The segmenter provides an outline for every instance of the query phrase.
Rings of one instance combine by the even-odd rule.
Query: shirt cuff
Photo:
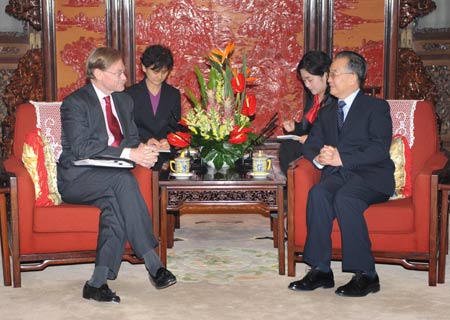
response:
[[[126,159],[130,159],[130,157],[131,149],[129,148],[124,148],[120,156],[122,158]]]
[[[322,165],[319,163],[314,159],[313,160],[313,164],[319,169],[323,169],[324,167],[324,165]]]

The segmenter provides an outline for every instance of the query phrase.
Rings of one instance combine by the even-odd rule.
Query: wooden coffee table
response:
[[[285,261],[284,212],[283,189],[286,183],[286,178],[281,173],[276,159],[272,159],[273,164],[269,175],[265,178],[254,178],[247,172],[243,170],[230,169],[217,171],[212,168],[203,173],[195,173],[188,179],[177,179],[170,175],[170,170],[166,164],[160,171],[158,180],[160,205],[160,257],[163,264],[167,264],[167,252],[168,232],[168,214],[175,213],[185,214],[216,213],[224,214],[247,213],[262,214],[269,217],[273,213],[277,214],[274,236],[278,250],[279,270],[280,275],[285,275]]]

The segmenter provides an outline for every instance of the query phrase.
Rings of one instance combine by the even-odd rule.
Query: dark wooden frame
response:
[[[56,60],[55,32],[54,9],[54,1],[50,0],[42,0],[42,34],[41,32],[42,40],[42,44],[44,68],[43,67],[45,76],[44,79],[44,99],[48,101],[56,101],[57,96],[56,79],[56,64],[52,62]]]

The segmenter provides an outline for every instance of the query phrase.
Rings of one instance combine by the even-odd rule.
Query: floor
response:
[[[120,305],[107,305],[81,299],[82,286],[93,270],[93,264],[50,267],[43,271],[23,273],[22,288],[0,287],[0,320],[31,319],[134,319],[277,319],[450,319],[450,281],[447,276],[447,283],[432,287],[427,286],[427,272],[407,270],[399,266],[378,264],[377,269],[381,282],[381,292],[362,298],[345,298],[335,295],[333,289],[318,289],[312,292],[294,292],[287,289],[288,284],[295,278],[277,275],[276,251],[273,247],[267,218],[257,215],[187,215],[181,217],[181,227],[175,234],[177,240],[173,249],[169,249],[169,267],[178,277],[178,283],[172,287],[158,291],[149,282],[144,266],[123,263],[117,280],[109,282],[110,287],[120,295],[122,300]],[[339,262],[332,262],[337,286],[346,283],[352,276],[341,272]],[[297,264],[297,278],[304,274],[306,267],[302,264]]]

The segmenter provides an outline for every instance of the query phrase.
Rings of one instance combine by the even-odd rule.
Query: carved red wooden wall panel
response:
[[[57,82],[57,99],[60,100],[78,88],[85,84],[85,62],[89,53],[96,47],[106,45],[106,6],[104,0],[60,0],[54,1],[55,23],[56,76]]]
[[[368,63],[368,71],[365,86],[376,87],[381,87],[380,98],[383,94],[384,60],[383,50],[384,52],[384,6],[385,0],[334,0],[333,33],[333,52],[336,53],[342,50],[353,50],[358,52],[364,56]]]
[[[251,1],[247,0],[205,0],[158,1],[153,3],[143,0],[136,0],[135,8],[136,62],[147,45],[159,43],[168,46],[174,54],[175,65],[168,81],[181,90],[187,87],[198,92],[198,86],[193,69],[195,65],[206,71],[205,57],[213,47],[223,49],[229,41],[236,41],[236,48],[232,60],[241,63],[244,49],[247,57],[247,64],[251,70],[251,74],[259,79],[256,85],[248,89],[257,95],[258,110],[254,123],[256,128],[261,128],[274,112],[281,110],[282,117],[291,117],[297,113],[301,105],[302,95],[301,86],[296,77],[296,66],[303,52],[303,1],[295,0],[274,1],[270,0]],[[138,65],[136,70],[137,80],[142,79],[142,73]],[[190,106],[185,97],[183,105],[184,110]]]
[[[147,45],[159,43],[170,47],[175,56],[175,67],[168,81],[184,92],[186,86],[195,91],[199,88],[192,68],[196,65],[206,72],[205,57],[213,47],[224,48],[229,41],[236,41],[236,49],[232,60],[241,63],[244,50],[253,76],[259,79],[256,85],[250,88],[257,97],[258,110],[254,123],[257,129],[261,128],[275,111],[280,111],[280,118],[301,118],[303,90],[296,76],[296,66],[304,50],[304,0],[273,1],[269,0],[161,0],[155,1],[137,0],[129,2],[134,4],[134,16],[128,19],[134,23],[134,39],[136,48],[121,48],[135,53],[136,65],[129,68],[135,68],[137,82],[143,77],[139,67],[139,57]],[[54,1],[57,98],[59,100],[85,83],[84,63],[88,54],[93,48],[107,43],[106,17],[106,0],[61,0]],[[365,56],[370,64],[366,86],[383,86],[384,0],[334,0],[334,28],[333,39],[334,51],[345,49],[357,50]],[[191,106],[184,96],[183,101],[184,111]]]

